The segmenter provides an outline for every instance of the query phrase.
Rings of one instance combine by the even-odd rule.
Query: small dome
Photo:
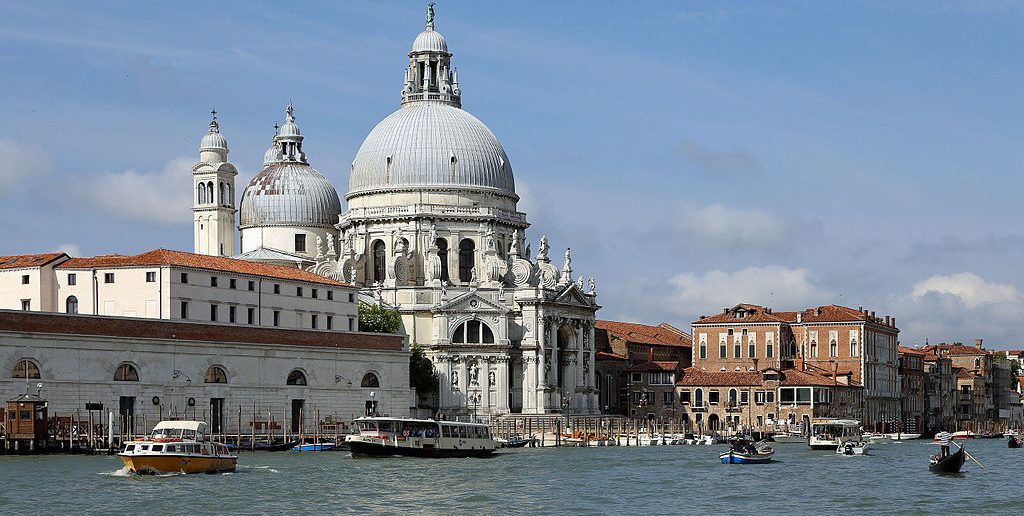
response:
[[[297,162],[277,162],[268,165],[250,181],[243,193],[240,205],[240,227],[285,225],[330,227],[337,223],[342,208],[337,192],[325,177],[308,164]]]
[[[420,33],[415,39],[413,43],[411,52],[442,52],[447,53],[448,49],[447,44],[443,36],[438,32],[431,29],[427,29]]]
[[[284,137],[289,137],[302,136],[298,126],[294,122],[290,120],[285,122],[280,128],[279,132],[279,136]]]
[[[213,150],[227,150],[227,142],[225,137],[219,133],[208,133],[201,139],[200,151]]]
[[[270,164],[281,160],[281,153],[275,141],[268,149],[265,154],[264,159],[264,165],[265,167]]]

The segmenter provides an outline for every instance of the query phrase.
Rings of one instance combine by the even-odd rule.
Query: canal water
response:
[[[722,513],[771,514],[1024,514],[1019,489],[1024,476],[1024,449],[1008,449],[1004,440],[969,441],[966,449],[987,467],[988,472],[969,460],[962,476],[939,476],[927,471],[927,456],[938,448],[923,440],[874,446],[869,457],[848,457],[810,449],[802,444],[777,444],[776,463],[764,465],[721,465],[716,456],[725,446],[616,447],[583,449],[512,449],[488,459],[352,459],[347,452],[316,452],[242,453],[236,474],[143,477],[122,474],[118,457],[82,456],[0,457],[0,510],[5,514],[103,514],[120,513],[149,514],[334,513],[377,514],[699,514]]]

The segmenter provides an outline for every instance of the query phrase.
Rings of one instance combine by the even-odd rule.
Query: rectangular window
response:
[[[273,289],[273,293],[276,294],[280,294],[280,284],[274,284]]]
[[[147,271],[146,274],[146,282],[156,282],[156,272],[152,271]]]
[[[31,300],[27,299],[23,299],[22,301],[21,299],[21,309],[24,311],[30,311],[31,309]]]
[[[348,302],[353,303],[355,302],[355,294],[353,293],[349,293],[348,296]]]
[[[180,304],[180,315],[181,319],[188,319],[188,302],[186,301],[181,301]]]
[[[348,318],[348,330],[351,331],[355,331],[355,322],[354,318],[349,317],[351,318]]]
[[[785,404],[786,403],[795,403],[795,395],[794,388],[781,388],[780,391],[780,402]]]
[[[318,289],[314,288],[312,288],[311,291],[311,297],[314,299],[318,299]]]
[[[763,405],[765,403],[766,397],[766,392],[764,391],[756,391],[755,394],[755,404],[759,405]]]
[[[296,288],[296,296],[298,297],[302,297],[303,295],[303,287],[299,286],[297,287]]]
[[[734,343],[734,358],[740,358],[741,356],[742,347],[740,343],[738,341]]]
[[[294,246],[296,252],[306,252],[306,236],[300,233],[296,233],[294,241],[295,245]]]
[[[333,300],[333,291],[329,290],[326,293],[326,299],[329,300]]]
[[[631,373],[631,382],[634,383],[638,383],[642,382],[642,373],[638,372],[635,372]]]
[[[719,402],[719,390],[710,390],[708,393],[708,400],[709,404],[713,405],[717,405]]]
[[[22,275],[21,279],[21,283],[24,284],[29,284],[30,282],[30,276],[28,275]]]
[[[766,357],[769,358],[773,358],[774,352],[774,348],[772,343],[768,342],[767,344],[766,342]]]
[[[745,405],[749,404],[749,391],[744,390],[740,392],[740,403],[741,405]]]
[[[702,359],[707,359],[707,347],[706,343],[701,342],[699,348],[699,358]]]
[[[211,276],[210,279],[210,286],[213,287],[217,287],[218,285],[218,278],[214,276]]]
[[[755,358],[756,356],[756,344],[751,341],[748,345],[748,358]]]
[[[766,393],[766,397],[767,403],[774,403],[775,399],[775,392],[773,391],[767,391]]]
[[[720,358],[723,359],[727,358],[727,345],[723,340],[720,344]]]
[[[663,403],[666,405],[670,405],[674,403],[674,392],[672,391],[668,391],[663,393]]]
[[[229,279],[229,288],[232,289],[236,289],[237,287],[237,280],[233,278]]]
[[[856,340],[851,340],[850,345],[850,356],[853,357],[857,357],[858,355],[858,345]]]
[[[333,316],[327,314],[326,319],[326,329],[328,330],[332,330],[333,328]]]
[[[115,282],[115,277],[114,273],[104,273],[104,283],[111,284]]]
[[[70,287],[77,284],[77,278],[75,273],[69,273],[67,276],[67,283]]]
[[[218,305],[214,304],[211,304],[210,307],[211,308],[210,315],[210,320],[213,321],[217,321],[218,313]]]
[[[180,273],[180,283],[184,284],[188,284],[189,280],[188,277],[188,273]]]
[[[318,329],[318,315],[312,313],[311,318],[311,328],[314,329]]]
[[[280,324],[280,311],[274,309],[273,314],[273,326],[277,328]]]
[[[248,290],[251,291],[255,291],[255,281],[248,281]]]
[[[251,325],[256,323],[255,322],[255,309],[251,307],[247,308],[247,324]]]
[[[687,390],[684,390],[679,393],[680,404],[685,405],[689,405],[691,400],[691,391]]]
[[[235,323],[236,321],[236,314],[237,308],[234,306],[229,306],[229,322],[231,323]]]

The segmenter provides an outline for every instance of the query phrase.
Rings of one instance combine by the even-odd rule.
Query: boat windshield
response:
[[[197,440],[197,432],[193,430],[177,428],[163,428],[154,430],[151,435],[152,438],[175,438],[185,440]]]
[[[839,423],[817,423],[812,426],[812,434],[815,436],[825,438],[833,438],[841,436],[849,436],[857,434],[856,427]]]
[[[358,421],[357,426],[360,432],[366,432],[377,433],[377,421]]]

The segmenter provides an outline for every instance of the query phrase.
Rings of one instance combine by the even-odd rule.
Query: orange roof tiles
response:
[[[937,345],[931,345],[925,346],[924,351],[943,355],[984,355],[988,354],[988,351],[977,347],[960,344],[941,344]]]
[[[62,252],[55,253],[34,254],[22,255],[0,256],[0,269],[10,269],[28,267],[36,267],[46,265],[63,256],[68,256]]]
[[[338,286],[351,286],[351,285],[300,269],[224,257],[203,255],[166,249],[158,249],[134,256],[104,255],[88,258],[72,258],[59,265],[58,268],[73,269],[106,268],[145,266],[161,266],[168,265],[284,279]]]
[[[602,351],[595,351],[595,358],[598,360],[619,360],[624,361],[628,360],[625,356],[619,355],[614,353]]]
[[[762,378],[763,372],[741,371],[705,371],[693,367],[685,369],[676,384],[680,386],[704,386],[709,387],[722,386],[726,387],[741,386],[759,386],[763,384]],[[791,367],[780,371],[780,385],[787,386],[829,386],[860,387],[856,384],[846,385],[834,381],[831,377],[809,371],[802,371]]]
[[[733,323],[741,324],[766,322],[771,323],[790,322],[787,318],[780,314],[770,313],[768,309],[759,305],[747,304],[741,304],[729,309],[728,311],[711,316],[704,317],[692,322],[696,324]],[[741,317],[736,317],[737,308],[750,313]],[[792,319],[795,321],[795,311]]]
[[[595,328],[604,330],[610,334],[627,341],[636,343],[668,346],[691,347],[692,343],[691,337],[680,330],[666,323],[655,326],[646,325],[637,323],[629,323],[612,321],[598,320],[595,323]]]
[[[926,355],[926,352],[922,350],[903,346],[898,346],[898,353],[905,353],[918,355],[922,355],[922,356]]]
[[[646,372],[650,371],[673,372],[677,370],[679,365],[678,361],[648,361],[636,365],[629,368],[627,371],[632,372]]]

